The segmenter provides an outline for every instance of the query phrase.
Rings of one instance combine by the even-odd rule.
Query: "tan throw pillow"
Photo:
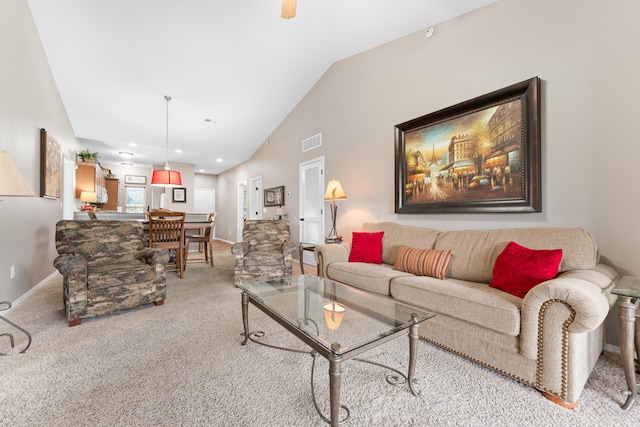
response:
[[[453,251],[449,250],[419,249],[405,246],[401,246],[393,269],[410,273],[421,276],[428,276],[440,279],[445,279],[452,259]]]

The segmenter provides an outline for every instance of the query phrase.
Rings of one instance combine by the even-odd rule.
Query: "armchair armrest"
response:
[[[339,244],[327,244],[316,246],[314,253],[314,257],[317,264],[320,277],[327,277],[327,267],[333,262],[348,262],[351,247],[350,243],[341,243]]]
[[[289,256],[290,257],[292,256],[294,252],[298,252],[299,247],[297,243],[294,243],[290,241],[286,241],[283,245],[283,246],[282,250],[285,257]]]
[[[57,256],[54,260],[54,266],[63,276],[76,275],[82,275],[86,276],[87,266],[87,261],[82,257],[77,255],[67,254]]]
[[[248,249],[246,244],[243,242],[236,242],[238,243],[234,243],[231,247],[231,252],[236,258],[239,256],[243,256],[247,253]]]
[[[561,354],[562,347],[565,333],[582,333],[592,331],[603,323],[611,307],[603,289],[589,280],[583,274],[583,278],[567,277],[560,277],[540,283],[527,293],[522,304],[520,351],[525,357],[536,359],[544,344],[544,353],[554,348]],[[594,281],[600,280],[601,273],[593,270]]]
[[[83,257],[72,254],[62,254],[55,258],[53,264],[63,276],[63,287],[64,291],[65,310],[67,318],[70,322],[75,323],[86,313],[87,293],[87,271],[88,263]]]
[[[135,255],[135,258],[149,265],[165,265],[169,260],[169,252],[166,250],[154,248],[144,248],[144,249],[137,251]]]

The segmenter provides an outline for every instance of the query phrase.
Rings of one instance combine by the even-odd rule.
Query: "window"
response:
[[[130,213],[143,213],[145,210],[145,187],[125,186],[126,195],[125,200],[125,212]]]

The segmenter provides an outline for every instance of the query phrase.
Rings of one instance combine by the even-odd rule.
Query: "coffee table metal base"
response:
[[[316,400],[314,381],[315,362],[319,353],[314,350],[296,350],[262,342],[258,339],[266,336],[263,331],[249,332],[248,315],[248,307],[249,301],[260,308],[260,304],[250,298],[247,294],[242,292],[242,310],[244,333],[240,335],[245,337],[240,345],[246,345],[249,340],[261,345],[276,349],[312,355],[313,359],[311,374],[311,393],[314,406],[319,416],[333,427],[344,424],[350,418],[350,412],[347,406],[340,404],[340,393],[343,357],[333,353],[324,356],[329,362],[329,384],[330,406],[330,417],[328,418],[323,414]],[[396,375],[387,375],[386,379],[389,384],[395,386],[402,386],[407,384],[413,395],[419,396],[420,392],[416,387],[417,380],[415,378],[417,355],[417,349],[419,338],[418,330],[419,324],[415,323],[409,327],[409,364],[407,376],[398,370],[379,363],[359,358],[352,358],[356,361],[373,365],[392,371]],[[340,408],[347,414],[340,420]],[[338,347],[333,349],[336,352],[339,348],[339,344],[333,344]],[[397,338],[397,335],[390,338]]]

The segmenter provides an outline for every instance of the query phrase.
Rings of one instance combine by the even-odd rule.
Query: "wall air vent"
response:
[[[305,152],[316,148],[322,145],[322,138],[321,133],[319,133],[315,135],[302,141],[302,152]]]

